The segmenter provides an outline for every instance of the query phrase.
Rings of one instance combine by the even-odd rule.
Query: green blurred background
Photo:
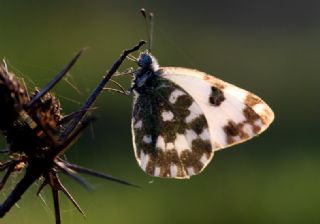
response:
[[[65,114],[77,109],[124,48],[133,46],[137,41],[146,37],[144,22],[139,13],[141,6],[155,12],[154,52],[161,65],[190,67],[205,71],[256,93],[268,102],[276,114],[275,122],[262,136],[251,141],[217,153],[213,161],[202,174],[185,181],[159,179],[148,176],[141,171],[135,160],[132,148],[130,126],[131,98],[113,93],[103,93],[96,104],[99,108],[94,114],[99,118],[91,130],[87,130],[79,141],[68,151],[67,156],[70,161],[123,178],[141,186],[139,190],[98,179],[87,178],[95,187],[94,191],[87,191],[71,180],[62,178],[88,216],[84,219],[62,195],[62,223],[196,223],[320,223],[320,180],[319,125],[320,103],[319,99],[320,63],[320,1],[252,1],[167,1],[80,1],[0,0],[0,57],[6,57],[10,70],[23,77],[30,87],[45,85],[81,47],[90,47],[72,70],[68,79],[76,88],[63,81],[55,89],[56,94],[60,97]],[[47,188],[43,195],[44,202],[35,195],[36,188],[35,184],[0,223],[11,224],[26,224],[55,223],[50,192]],[[1,193],[0,198],[2,202],[20,177],[16,175]],[[120,82],[127,87],[131,81],[127,78],[121,78]],[[134,66],[132,62],[127,62],[121,69]],[[1,147],[6,146],[1,138]]]

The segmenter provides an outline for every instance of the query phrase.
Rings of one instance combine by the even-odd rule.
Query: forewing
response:
[[[189,94],[177,85],[167,79],[157,78],[149,86],[150,90],[140,94],[136,93],[134,104],[132,122],[133,141],[136,159],[143,170],[150,175],[162,177],[175,178],[188,178],[189,176],[197,174],[202,171],[211,159],[213,154],[209,131],[208,124],[203,112],[199,106]]]
[[[199,71],[184,68],[172,67],[164,67],[159,70],[159,75],[177,84],[193,97],[193,99],[197,102],[204,114],[208,123],[211,142],[214,150],[218,150],[247,140],[263,132],[272,122],[274,118],[274,114],[270,107],[261,99],[252,93],[216,78],[215,77]]]

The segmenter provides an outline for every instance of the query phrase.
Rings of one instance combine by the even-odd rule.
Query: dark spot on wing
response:
[[[239,135],[240,131],[240,129],[239,125],[238,125],[234,122],[233,121],[229,121],[228,123],[229,124],[225,126],[224,129],[225,132],[227,136],[235,136]]]
[[[246,119],[247,119],[246,122],[251,124],[255,122],[256,120],[260,119],[260,116],[250,107],[246,107],[243,111],[243,113]]]
[[[176,150],[169,150],[167,151],[157,150],[152,153],[149,153],[149,160],[147,165],[146,172],[151,175],[154,175],[155,168],[158,167],[160,168],[160,172],[159,176],[164,177],[169,177],[171,174],[170,169],[171,165],[176,165],[178,172],[177,174],[178,176],[180,171],[180,176],[182,176],[182,165],[177,152]]]
[[[245,122],[238,123],[238,124],[233,121],[229,121],[227,125],[223,128],[225,132],[228,145],[229,144],[231,144],[237,141],[237,140],[235,137],[239,136],[241,140],[249,138],[248,132],[247,134],[243,129],[243,125],[244,127]]]
[[[239,136],[241,140],[243,140],[250,138],[249,133],[245,132],[244,127],[245,125],[249,125],[251,128],[252,132],[255,136],[257,134],[261,131],[261,127],[255,123],[261,121],[263,124],[263,120],[261,118],[251,107],[248,106],[243,109],[243,114],[246,119],[242,122],[238,123],[236,123],[233,121],[229,121],[228,123],[223,129],[226,135],[227,143],[230,144],[240,140],[235,137]]]
[[[257,104],[261,103],[261,100],[256,96],[252,94],[248,93],[246,98],[245,103],[247,106],[252,107]]]
[[[192,145],[192,149],[194,156],[200,159],[204,153],[207,157],[211,157],[210,156],[212,152],[212,146],[210,141],[208,140],[203,140],[199,138],[194,140],[193,139]]]
[[[203,129],[207,128],[208,126],[207,121],[204,115],[203,114],[198,117],[192,120],[188,125],[194,132],[195,130],[195,133],[199,135],[200,134],[202,133]]]
[[[222,90],[213,86],[211,88],[211,94],[209,98],[209,102],[213,105],[215,106],[219,106],[225,99],[224,95]]]
[[[180,157],[183,164],[186,169],[190,167],[192,167],[194,169],[194,173],[196,174],[199,173],[204,165],[204,164],[201,163],[200,159],[201,157],[199,153],[197,157],[193,152],[186,150],[182,152]]]
[[[254,123],[259,120],[263,123],[264,123],[263,119],[250,107],[246,107],[243,111],[244,115],[245,116],[247,120],[245,121],[246,123],[251,125],[252,127],[253,132],[256,134],[260,132],[261,129],[262,128]]]

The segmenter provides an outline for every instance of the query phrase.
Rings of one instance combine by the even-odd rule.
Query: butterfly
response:
[[[215,151],[246,141],[266,130],[274,119],[274,114],[271,108],[260,98],[254,94],[206,73],[197,70],[179,67],[160,67],[156,58],[147,50],[139,54],[137,61],[139,67],[134,74],[132,89],[134,93],[134,98],[131,124],[135,156],[142,170],[152,176],[167,178],[185,179],[198,174],[205,168],[212,159]]]

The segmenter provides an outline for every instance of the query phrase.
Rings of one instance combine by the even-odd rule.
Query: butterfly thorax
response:
[[[157,71],[159,70],[159,65],[157,61],[154,56],[153,56],[147,51],[141,53],[138,59],[138,63],[139,67],[137,71],[134,73],[134,77],[132,89],[139,93],[145,92],[152,91],[153,88],[151,84],[153,79],[155,79],[157,75]]]

